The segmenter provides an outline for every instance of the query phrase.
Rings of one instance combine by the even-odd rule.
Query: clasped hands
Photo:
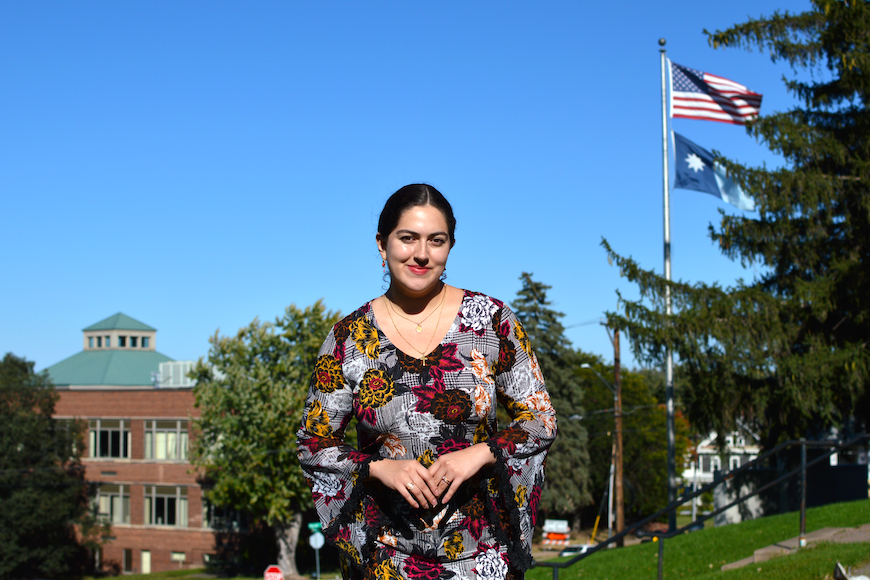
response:
[[[484,466],[495,464],[495,458],[485,443],[479,443],[464,449],[441,455],[428,469],[416,460],[384,460],[372,462],[369,468],[369,475],[387,487],[400,493],[412,508],[432,508],[440,502],[447,503],[463,483],[478,473]]]

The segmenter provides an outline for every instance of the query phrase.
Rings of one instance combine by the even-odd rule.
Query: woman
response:
[[[316,364],[298,438],[299,459],[310,486],[325,535],[340,550],[345,578],[440,580],[480,577],[488,580],[519,578],[531,564],[531,542],[542,483],[545,454],[556,434],[555,414],[525,330],[504,302],[442,283],[448,257],[454,244],[455,220],[450,204],[434,187],[413,183],[392,194],[381,213],[376,239],[385,272],[389,271],[390,289],[338,323],[327,337]],[[345,432],[352,417],[357,418],[358,450],[344,443]],[[499,430],[496,419],[496,400],[505,407],[512,423]]]

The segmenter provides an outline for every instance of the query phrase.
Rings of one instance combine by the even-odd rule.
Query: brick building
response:
[[[198,412],[193,406],[192,381],[185,376],[192,363],[188,361],[177,362],[156,351],[156,329],[119,313],[83,329],[83,351],[47,368],[60,396],[55,413],[56,418],[76,418],[88,421],[88,447],[83,456],[87,480],[98,483],[99,490],[94,505],[100,516],[112,524],[112,539],[98,555],[103,566],[114,564],[127,573],[144,573],[203,566],[204,555],[215,552],[215,531],[209,525],[208,510],[202,498],[202,491],[188,458],[188,420]]]

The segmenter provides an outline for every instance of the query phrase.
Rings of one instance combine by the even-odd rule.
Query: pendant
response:
[[[423,329],[421,325],[418,324],[416,327],[416,331],[417,333],[421,333]]]

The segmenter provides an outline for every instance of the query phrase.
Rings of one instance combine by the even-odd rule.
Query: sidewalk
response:
[[[817,542],[852,543],[870,542],[870,523],[854,528],[825,528],[806,534],[807,545]],[[738,561],[726,564],[721,567],[722,571],[740,568],[747,565],[760,563],[772,558],[793,553],[799,548],[799,536],[784,541],[756,550],[753,555]],[[853,571],[853,575],[870,574],[870,563]]]

